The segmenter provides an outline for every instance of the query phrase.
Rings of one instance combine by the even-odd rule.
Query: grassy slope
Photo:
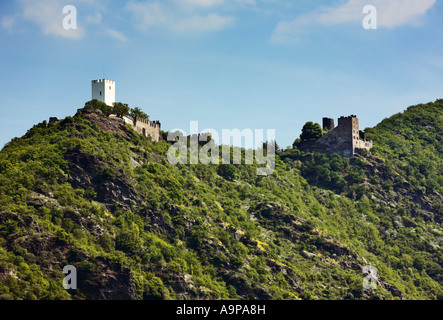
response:
[[[231,171],[213,165],[171,166],[165,158],[169,145],[165,142],[149,143],[129,129],[112,131],[104,118],[70,117],[55,124],[38,124],[23,137],[12,141],[0,152],[0,294],[3,298],[92,299],[100,289],[117,286],[110,279],[117,274],[126,297],[176,299],[182,298],[311,299],[393,298],[401,293],[407,299],[433,299],[442,296],[442,266],[440,246],[443,242],[441,223],[441,159],[442,105],[438,102],[425,106],[412,107],[404,114],[387,119],[367,133],[376,143],[375,154],[353,161],[335,157],[301,155],[292,150],[282,154],[271,177],[257,177],[254,166],[230,166]],[[61,287],[63,265],[73,264],[84,277],[76,291],[68,293]],[[362,267],[374,264],[380,272],[380,284],[375,291],[362,291]],[[414,199],[419,189],[422,195]]]

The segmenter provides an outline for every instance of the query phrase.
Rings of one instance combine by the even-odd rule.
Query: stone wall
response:
[[[152,140],[157,142],[160,141],[160,135],[161,123],[158,121],[151,121],[143,119],[137,119],[135,126],[133,119],[125,116],[124,119],[125,122],[132,125],[134,129],[135,130],[147,138],[151,137]]]
[[[312,152],[333,153],[337,153],[345,157],[352,157],[355,155],[356,149],[365,149],[369,150],[372,146],[372,141],[367,140],[363,132],[359,130],[359,123],[358,118],[354,115],[347,117],[340,117],[338,120],[338,126],[333,128],[333,120],[328,118],[323,118],[324,129],[330,130],[327,134],[315,142],[310,143],[306,143],[300,148],[303,150]]]
[[[150,137],[154,141],[160,141],[160,131],[161,125],[159,121],[151,121],[143,119],[138,119],[135,126],[135,130],[143,135],[147,138]]]

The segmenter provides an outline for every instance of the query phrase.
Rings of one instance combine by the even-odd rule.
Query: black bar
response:
[[[406,316],[418,311],[424,316],[440,311],[443,305],[442,301],[305,301],[212,301],[177,301],[172,301],[0,301],[0,309],[4,315],[9,310],[16,316],[30,316],[34,317],[38,315],[63,317],[64,316],[75,316],[80,320],[92,316],[102,318],[111,316],[114,320],[118,314],[128,315],[120,320],[140,314],[142,320],[157,319],[167,320],[172,319],[302,319],[315,319],[319,317],[335,318],[351,318],[372,316],[377,318],[381,315],[385,316],[392,314],[397,319],[401,316]]]

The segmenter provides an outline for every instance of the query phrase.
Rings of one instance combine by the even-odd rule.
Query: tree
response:
[[[134,122],[134,123],[140,118],[147,120],[149,120],[149,116],[138,107],[135,107],[130,109],[130,113],[129,115],[133,118]]]
[[[91,201],[95,199],[97,196],[97,194],[94,189],[95,188],[89,187],[84,191],[84,196],[87,200]]]
[[[107,116],[111,113],[112,109],[113,108],[109,106],[105,103],[96,99],[93,99],[93,100],[86,102],[84,108],[87,109],[96,109],[100,110]]]
[[[130,108],[129,108],[128,104],[124,104],[120,102],[115,102],[114,104],[113,102],[112,112],[116,114],[118,115],[116,116],[122,117],[129,114],[129,112]]]
[[[300,138],[302,142],[311,141],[316,141],[322,137],[323,133],[321,126],[317,123],[314,123],[310,121],[310,122],[305,123],[305,124],[302,129],[302,133],[300,136]]]
[[[301,142],[301,140],[302,139],[298,138],[293,142],[292,147],[293,149],[297,149],[297,146],[299,146]]]
[[[115,239],[115,248],[126,253],[133,253],[137,251],[141,245],[141,240],[139,234],[139,229],[133,223],[124,226],[117,235]]]
[[[422,257],[415,257],[413,261],[413,264],[414,268],[415,268],[420,271],[424,269],[425,267],[425,263]]]
[[[234,165],[228,164],[222,164],[217,167],[217,173],[221,176],[228,180],[232,181],[235,179],[236,175],[236,171]]]
[[[277,143],[276,140],[269,140],[271,141],[267,141],[263,143],[263,149],[267,151],[268,149],[268,147],[272,147],[272,146],[274,147],[274,151],[276,152],[280,150],[280,148]]]

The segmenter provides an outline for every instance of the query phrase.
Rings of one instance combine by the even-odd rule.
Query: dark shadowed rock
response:
[[[95,258],[93,270],[78,270],[78,288],[82,290],[85,294],[87,299],[92,300],[136,300],[137,298],[135,292],[134,281],[130,269],[119,263],[112,263],[101,257]]]

